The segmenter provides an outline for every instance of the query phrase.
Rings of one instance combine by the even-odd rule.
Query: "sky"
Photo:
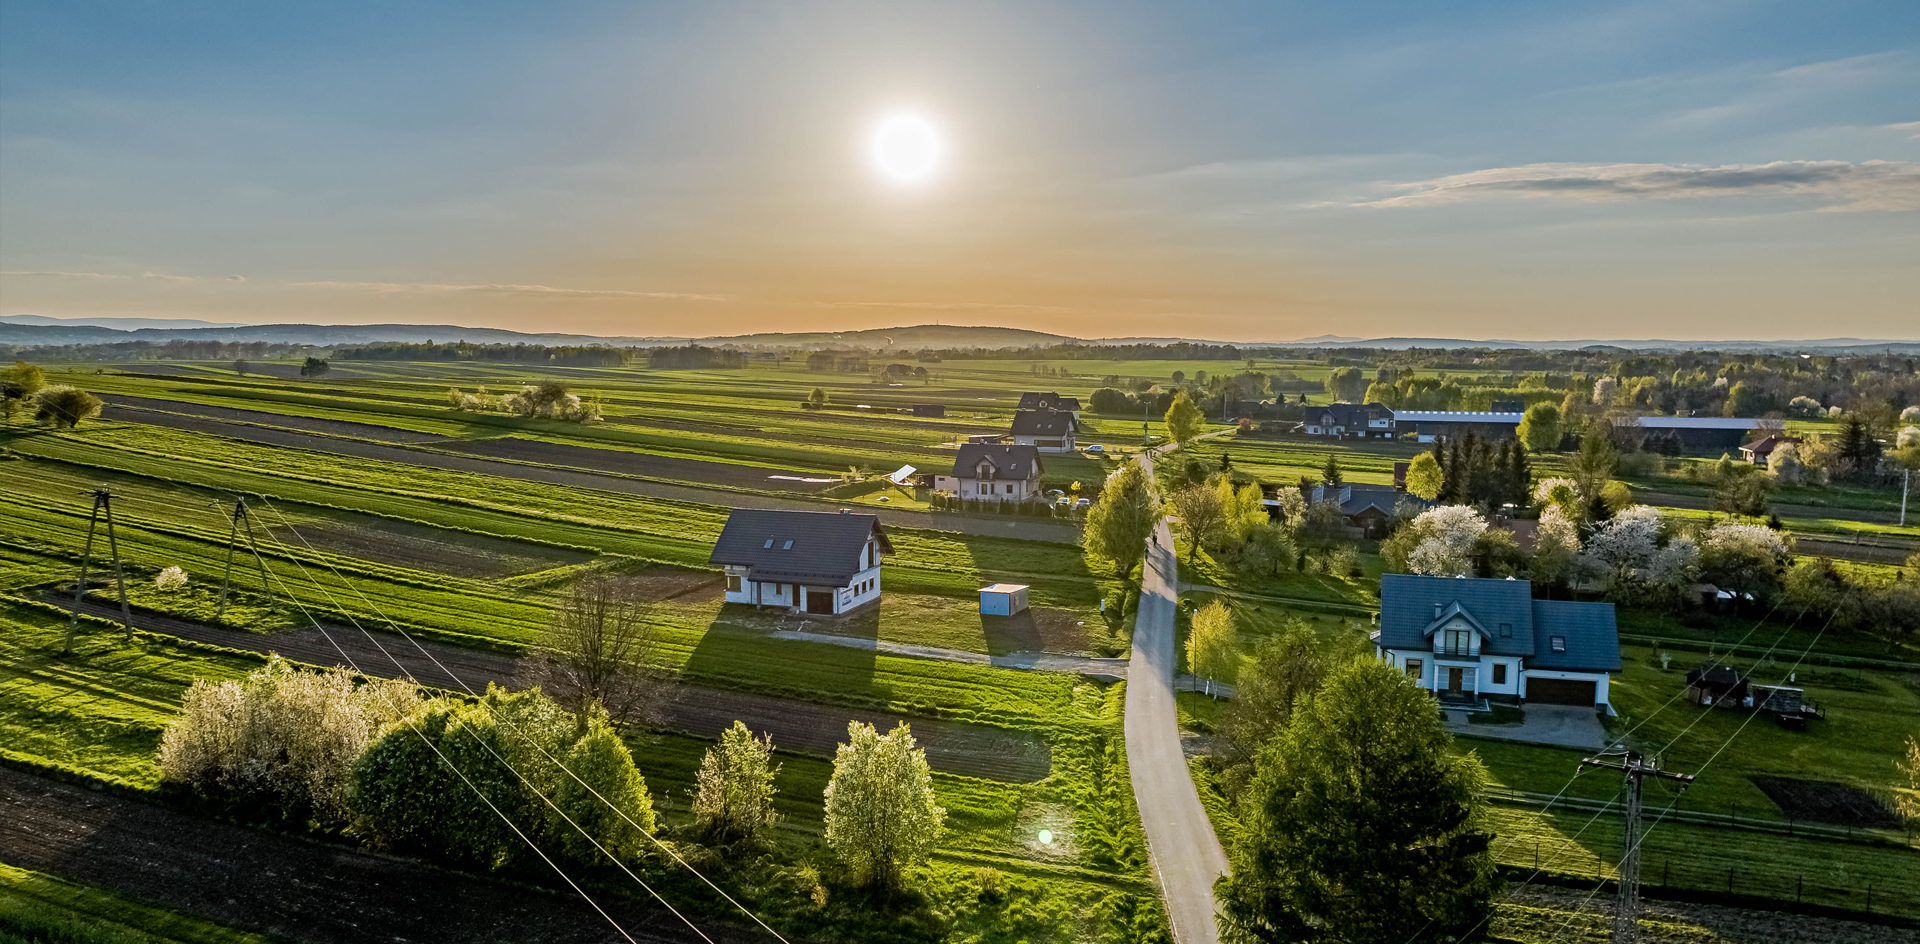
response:
[[[1171,336],[1254,342],[1317,336],[1505,338],[1920,338],[1920,2],[1892,2],[1394,3],[859,2],[158,4],[0,1],[0,315],[177,318],[256,323],[433,323],[620,336],[704,336],[945,323],[1006,325],[1084,337]],[[939,149],[926,177],[902,183],[875,165],[871,137],[884,121],[904,114],[932,127]]]

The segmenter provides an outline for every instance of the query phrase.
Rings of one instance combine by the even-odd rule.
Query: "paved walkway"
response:
[[[1586,749],[1600,749],[1608,743],[1605,730],[1594,709],[1572,706],[1530,704],[1524,707],[1525,721],[1516,725],[1479,725],[1470,723],[1471,712],[1452,710],[1444,712],[1446,726],[1451,732],[1485,738]]]
[[[1164,521],[1159,524],[1147,553],[1126,692],[1125,734],[1132,784],[1156,878],[1163,894],[1176,944],[1216,944],[1220,940],[1212,891],[1214,882],[1228,871],[1228,862],[1200,800],[1182,749],[1174,697],[1177,565],[1171,531]],[[1140,460],[1151,475],[1151,455]]]

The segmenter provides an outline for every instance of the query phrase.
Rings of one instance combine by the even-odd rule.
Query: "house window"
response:
[[[763,549],[770,549],[773,547],[774,541],[772,538],[768,538],[763,546]]]
[[[1471,631],[1450,629],[1444,632],[1444,647],[1443,651],[1449,654],[1469,654],[1471,649]]]
[[[738,575],[730,575],[726,576],[726,588],[727,592],[739,592],[742,588],[742,578]]]
[[[1512,624],[1508,623],[1499,623],[1499,636],[1503,638],[1507,638],[1512,636]]]
[[[1557,653],[1564,653],[1566,649],[1565,637],[1561,636],[1552,636],[1550,642],[1550,647],[1552,652]]]
[[[1408,659],[1405,664],[1406,673],[1409,677],[1419,680],[1423,678],[1424,662],[1419,659]]]
[[[792,540],[785,540],[782,550],[788,550],[792,549],[793,544]]]
[[[1499,685],[1504,685],[1507,681],[1507,665],[1503,663],[1497,663],[1492,666],[1492,684]]]

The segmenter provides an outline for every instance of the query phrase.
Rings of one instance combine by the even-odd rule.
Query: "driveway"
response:
[[[1146,836],[1151,862],[1164,898],[1176,944],[1216,944],[1219,940],[1212,884],[1228,871],[1228,862],[1198,796],[1182,748],[1174,697],[1176,587],[1178,583],[1177,562],[1170,527],[1162,520],[1147,550],[1126,693],[1125,734],[1132,786]],[[1151,454],[1139,459],[1151,475]]]
[[[1477,725],[1468,720],[1472,713],[1452,710],[1444,712],[1447,726],[1451,732],[1479,737],[1584,749],[1600,749],[1608,743],[1605,730],[1594,709],[1572,706],[1530,704],[1525,707],[1525,721],[1516,725]]]

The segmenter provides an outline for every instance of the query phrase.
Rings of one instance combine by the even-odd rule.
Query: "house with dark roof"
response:
[[[710,556],[711,563],[723,566],[726,602],[783,608],[794,613],[837,615],[880,601],[882,557],[894,551],[876,516],[848,512],[818,512],[763,509],[736,509],[732,511]]]
[[[1043,453],[1064,453],[1074,451],[1077,432],[1077,422],[1072,412],[1046,410],[1019,411],[1014,416],[1011,431],[1014,444],[1033,446]]]
[[[1055,392],[1024,392],[1016,409],[1021,411],[1036,410],[1049,410],[1073,413],[1077,419],[1082,406],[1077,398],[1063,396]]]
[[[960,446],[951,475],[936,476],[935,490],[951,494],[960,499],[996,502],[1023,502],[1038,499],[1041,494],[1040,482],[1043,464],[1036,446],[1005,443],[969,443]]]
[[[1494,701],[1584,706],[1608,710],[1609,679],[1623,668],[1613,604],[1533,600],[1529,581],[1389,574],[1382,576],[1379,628],[1372,636],[1377,653],[1447,703],[1467,704]]]
[[[1393,438],[1395,434],[1395,412],[1390,408],[1378,403],[1355,404],[1347,403],[1335,403],[1322,406],[1304,406],[1304,419],[1299,430],[1307,435],[1340,438]]]
[[[1706,417],[1696,416],[1618,416],[1614,420],[1616,438],[1635,436],[1645,437],[1651,434],[1674,437],[1685,450],[1729,450],[1741,446],[1760,425],[1760,420],[1751,418]]]
[[[1327,485],[1315,485],[1307,495],[1310,505],[1331,502],[1338,505],[1341,514],[1348,524],[1363,531],[1366,538],[1375,539],[1383,536],[1394,515],[1399,502],[1406,501],[1416,506],[1422,511],[1432,507],[1432,503],[1390,486],[1357,484]]]
[[[1473,434],[1495,441],[1515,438],[1517,427],[1524,419],[1524,411],[1449,411],[1403,410],[1396,413],[1396,435],[1409,437],[1421,443],[1429,443],[1438,440],[1453,440]]]
[[[1804,441],[1802,437],[1788,436],[1778,433],[1770,433],[1754,441],[1741,446],[1740,451],[1743,459],[1751,463],[1762,465],[1770,465],[1770,459],[1775,450],[1785,445],[1801,446]]]

